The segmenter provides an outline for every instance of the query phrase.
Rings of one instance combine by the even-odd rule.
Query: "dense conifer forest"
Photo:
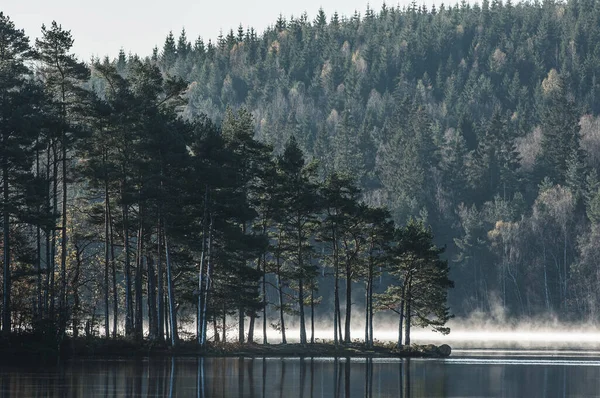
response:
[[[261,34],[241,26],[212,42],[171,35],[149,57],[121,52],[117,59],[96,59],[84,64],[69,52],[76,35],[53,21],[33,44],[6,15],[0,14],[0,164],[2,168],[2,330],[51,333],[60,340],[66,333],[167,340],[176,345],[181,325],[193,325],[198,344],[225,337],[224,330],[235,328],[238,341],[267,340],[264,332],[276,328],[285,342],[290,321],[302,343],[314,340],[315,321],[333,331],[336,344],[359,337],[372,344],[374,316],[391,316],[399,327],[399,343],[409,344],[411,326],[425,326],[445,333],[451,313],[464,318],[475,313],[498,320],[555,317],[563,321],[597,322],[600,305],[600,180],[600,129],[597,74],[600,70],[600,3],[593,1],[502,3],[484,1],[480,4],[390,7],[347,15],[281,17]],[[351,335],[351,325],[363,325],[364,336]]]

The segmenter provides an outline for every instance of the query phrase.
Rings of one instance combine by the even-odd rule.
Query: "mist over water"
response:
[[[417,344],[449,344],[454,350],[464,349],[551,350],[600,350],[600,328],[594,325],[586,324],[582,325],[564,324],[553,321],[549,321],[510,323],[489,322],[484,324],[468,319],[454,319],[448,324],[452,331],[447,336],[427,329],[422,329],[414,327],[411,331],[411,342]],[[374,340],[385,343],[398,341],[398,327],[390,318],[389,322],[376,322],[374,329]],[[319,326],[315,328],[315,341],[333,341],[333,328],[320,322]],[[363,341],[365,333],[364,326],[352,327],[351,336],[353,341]],[[287,341],[291,343],[299,341],[299,329],[296,327],[286,328]],[[281,340],[281,333],[269,327],[267,331],[268,342],[278,344]],[[255,341],[262,342],[262,330],[256,330],[255,335]],[[229,340],[237,338],[237,330],[228,332]],[[311,332],[309,327],[306,332],[310,339]]]

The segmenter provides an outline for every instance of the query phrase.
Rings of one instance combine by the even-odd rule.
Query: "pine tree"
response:
[[[571,99],[569,99],[561,78],[550,73],[546,81],[546,94],[541,111],[541,121],[542,135],[541,150],[536,161],[536,167],[538,175],[538,181],[548,175],[555,183],[562,184],[566,183],[569,159],[574,154],[579,153],[580,149],[579,145],[580,141],[579,113]]]
[[[386,292],[379,296],[379,307],[391,309],[399,313],[399,329],[398,346],[402,346],[402,325],[404,320],[404,345],[410,345],[410,335],[412,324],[423,327],[431,326],[434,330],[445,334],[449,333],[449,328],[445,327],[445,323],[451,318],[446,302],[448,289],[454,286],[453,282],[448,278],[449,268],[447,262],[439,257],[445,250],[434,245],[432,231],[421,222],[410,220],[405,227],[397,229],[394,238],[397,243],[393,250],[393,259],[390,265],[390,273],[397,278],[399,283],[388,286]]]
[[[19,244],[14,229],[15,223],[25,215],[25,206],[28,200],[28,186],[33,179],[32,172],[35,156],[35,144],[38,137],[37,127],[40,111],[43,105],[44,97],[40,89],[32,80],[32,72],[28,66],[34,55],[23,30],[17,29],[9,17],[0,12],[0,160],[2,176],[2,195],[1,200],[3,231],[3,281],[2,332],[6,334],[11,332],[12,318],[12,260],[16,257],[14,250]]]
[[[388,263],[390,250],[390,243],[393,239],[394,225],[388,210],[383,208],[373,208],[364,206],[361,210],[364,223],[365,248],[364,253],[366,265],[365,269],[361,274],[365,281],[365,343],[368,347],[372,347],[374,343],[374,339],[373,335],[374,331],[373,325],[374,307],[374,288],[375,278]]]
[[[307,340],[304,303],[306,298],[305,287],[308,281],[312,280],[316,270],[313,264],[309,261],[313,247],[310,241],[311,236],[318,224],[318,214],[320,206],[315,179],[315,164],[305,164],[304,156],[293,135],[286,146],[283,154],[278,157],[277,164],[282,180],[279,194],[282,199],[282,206],[286,211],[278,214],[276,218],[285,240],[285,256],[292,270],[291,274],[297,284],[300,322],[300,344],[306,344]]]
[[[89,69],[70,52],[74,41],[70,31],[65,30],[53,20],[49,29],[42,25],[42,37],[36,40],[36,52],[38,59],[42,61],[45,87],[51,99],[58,124],[55,131],[56,143],[60,145],[61,182],[62,207],[61,212],[61,240],[60,251],[61,255],[60,264],[61,283],[59,299],[59,336],[63,336],[66,326],[68,313],[67,304],[67,284],[66,261],[68,238],[67,234],[68,214],[68,186],[71,178],[69,174],[70,166],[69,157],[74,144],[84,131],[82,124],[77,119],[84,111],[89,94],[82,84],[89,78]],[[55,175],[55,186],[59,176]]]
[[[170,31],[165,41],[161,55],[160,59],[162,64],[162,68],[166,71],[168,71],[175,65],[177,58],[177,48],[174,37],[172,31]]]
[[[349,247],[356,236],[359,207],[358,200],[361,191],[355,186],[353,179],[348,174],[334,173],[328,176],[321,188],[321,195],[325,212],[325,217],[322,222],[318,238],[329,246],[327,262],[333,269],[334,275],[334,314],[333,318],[334,334],[334,341],[336,345],[342,340],[339,281],[342,272],[346,271],[347,288],[347,299],[346,303],[347,313],[351,313],[351,297],[353,274],[356,270],[357,253]],[[350,341],[350,333],[346,328],[345,339],[346,343]],[[350,318],[347,314],[345,326],[349,326]]]

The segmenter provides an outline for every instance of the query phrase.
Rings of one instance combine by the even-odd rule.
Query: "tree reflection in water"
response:
[[[600,389],[600,361],[587,363],[577,360],[558,366],[554,363],[509,361],[473,362],[466,363],[452,360],[315,358],[154,358],[150,359],[94,360],[73,360],[56,364],[31,364],[15,366],[0,366],[0,398],[28,396],[33,397],[100,397],[104,398],[129,397],[259,397],[263,398],[288,397],[399,397],[460,396],[470,397],[483,396],[513,397],[518,396],[595,396]]]

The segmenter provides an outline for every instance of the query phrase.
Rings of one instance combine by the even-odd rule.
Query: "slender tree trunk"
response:
[[[197,316],[196,323],[197,341],[199,345],[202,345],[204,339],[203,334],[203,327],[204,323],[203,312],[203,292],[204,288],[203,283],[203,278],[206,248],[206,233],[208,194],[208,187],[205,187],[205,191],[203,208],[202,231],[202,242],[201,255],[198,273],[198,277]]]
[[[73,286],[73,312],[72,316],[73,336],[75,338],[79,337],[80,319],[80,310],[81,308],[79,290],[79,282],[81,270],[81,265],[82,261],[81,256],[82,252],[76,243],[75,247],[76,255],[75,271],[72,282]]]
[[[250,317],[248,331],[248,337],[247,341],[252,344],[254,341],[255,321],[256,323],[257,311],[256,313],[254,310],[250,313]],[[256,266],[257,272],[261,272],[261,266],[260,262],[261,260],[261,256],[257,257],[257,262]],[[260,291],[260,286],[259,289]]]
[[[261,260],[263,261],[262,274],[262,283],[261,290],[263,321],[263,344],[267,344],[266,331],[266,254],[264,253],[258,257],[257,262],[257,271],[261,272]],[[248,341],[254,341],[254,329],[255,321],[257,314],[253,312],[251,315],[249,330]],[[263,217],[262,228],[262,235],[265,236],[267,229],[267,222],[265,217]]]
[[[144,244],[143,240],[144,236],[144,217],[143,208],[140,206],[139,215],[139,224],[137,240],[136,268],[135,283],[135,338],[139,340],[143,340],[143,297],[142,286],[143,282],[144,250]]]
[[[563,285],[564,290],[563,297],[563,310],[566,311],[567,309],[567,292],[568,286],[567,251],[568,238],[567,233],[567,228],[565,225],[564,229],[564,233],[563,256],[563,268],[564,272],[563,279],[564,287]]]
[[[304,273],[302,253],[302,245],[301,230],[299,225],[298,228],[298,246],[297,248],[298,252],[299,280],[299,286],[298,284],[299,292],[299,299],[300,321],[300,344],[307,344],[306,329],[305,323],[304,300]]]
[[[220,342],[220,338],[218,330],[217,320],[217,316],[213,316],[212,323],[213,323],[214,341],[216,342]]]
[[[341,315],[341,311],[342,310],[338,311],[338,332],[340,343],[342,340],[342,336],[343,336],[342,332]]]
[[[112,270],[112,274],[113,314],[113,338],[116,339],[118,331],[118,294],[117,275],[117,271],[115,257],[114,240],[114,236],[111,211],[110,200],[107,203],[107,209],[109,225],[109,230],[110,260]]]
[[[50,301],[50,317],[53,321],[55,319],[56,301],[56,295],[55,293],[56,289],[55,282],[56,260],[56,227],[55,223],[58,216],[58,161],[57,144],[55,139],[52,146],[53,158],[53,214],[55,218],[53,224],[51,248],[51,258]]]
[[[163,235],[162,234],[162,216],[160,210],[158,215],[157,238],[157,288],[158,304],[157,308],[158,320],[158,341],[164,341],[165,337],[165,324],[164,307],[165,309],[164,300],[164,274],[162,258]]]
[[[110,323],[109,286],[110,252],[110,246],[109,242],[110,238],[110,222],[108,206],[109,208],[109,193],[107,176],[105,165],[105,231],[104,254],[105,269],[104,270],[104,295],[105,317],[105,336],[108,340],[110,336]]]
[[[278,284],[279,307],[280,322],[282,337],[282,342],[283,344],[287,344],[286,334],[285,323],[284,315],[283,300],[283,295],[281,279],[281,274],[279,271],[277,276]]]
[[[346,264],[346,297],[345,320],[345,329],[344,340],[347,344],[351,342],[351,327],[350,329],[351,321],[352,294],[352,282],[351,267],[349,259]]]
[[[311,344],[315,344],[315,318],[314,314],[315,310],[314,295],[314,282],[313,280],[313,285],[311,285],[311,295],[310,299],[311,313]]]
[[[45,242],[45,269],[44,292],[44,311],[45,317],[48,317],[50,308],[49,302],[50,298],[50,284],[51,262],[51,252],[50,241],[51,231],[48,225],[44,228]],[[51,196],[51,181],[50,177],[51,161],[51,157],[50,144],[48,144],[46,151],[46,176],[45,195],[47,195],[45,198],[46,213],[49,217],[52,211]]]
[[[365,346],[370,348],[369,327],[370,304],[369,299],[369,289],[370,285],[369,276],[367,276],[367,278],[365,290],[365,341]]]
[[[125,308],[126,312],[125,323],[125,332],[126,336],[131,336],[133,333],[133,309],[131,272],[129,240],[128,206],[124,203],[122,206],[123,227],[125,264]],[[123,182],[123,194],[125,194],[125,185]]]
[[[373,330],[374,332],[373,325],[373,318],[374,314],[373,303],[373,290],[374,276],[373,263],[371,266],[369,277],[369,291],[368,295],[369,307],[368,311],[369,313],[369,347],[373,347],[374,341]]]
[[[167,278],[169,305],[169,312],[171,343],[173,347],[177,345],[178,339],[177,331],[176,312],[174,292],[174,283],[172,275],[172,267],[171,265],[169,248],[167,235],[165,231],[164,242],[165,240],[165,251],[167,270]]]
[[[398,348],[402,348],[402,334],[404,321],[405,309],[405,304],[406,284],[406,280],[402,287],[401,296],[400,308],[399,319],[399,323],[398,344]]]
[[[338,334],[338,321],[341,314],[340,311],[339,286],[339,262],[338,251],[337,238],[335,232],[335,228],[332,228],[333,246],[334,270],[335,277],[334,284],[334,344],[337,346],[339,343],[341,338]]]
[[[281,275],[281,268],[280,247],[278,247],[276,255],[277,279],[277,286],[279,302],[279,308],[280,322],[282,337],[282,343],[287,344],[284,314],[283,288],[282,284]],[[281,232],[279,235],[279,243],[281,240]]]
[[[411,292],[412,278],[408,278],[408,284],[406,292],[406,299],[405,306],[406,304],[405,321],[405,344],[410,346],[411,340],[410,341],[411,322],[412,317],[411,310],[412,297]]]
[[[10,229],[9,225],[10,220],[8,208],[9,208],[9,199],[8,164],[4,163],[2,172],[3,184],[3,251],[3,295],[2,332],[8,335],[11,331],[11,273],[10,268],[11,264],[10,247]]]
[[[403,343],[403,335],[402,337],[404,318],[404,307],[405,303],[404,299],[402,299],[400,305],[399,317],[398,330],[398,340],[397,345],[399,349],[402,347]]]
[[[366,312],[365,338],[365,342],[367,347],[372,347],[373,343],[373,332],[372,327],[373,323],[372,319],[373,315],[373,303],[372,299],[373,283],[374,263],[373,256],[374,246],[373,242],[371,242],[368,261],[368,270],[367,274],[365,298],[366,303],[365,314]]]
[[[157,337],[158,333],[158,324],[156,292],[156,277],[154,269],[154,265],[152,256],[148,256],[147,260],[148,286],[148,310],[149,332],[149,339],[154,341]]]
[[[135,339],[141,341],[143,338],[143,295],[142,291],[143,289],[142,285],[143,281],[142,275],[143,273],[144,259],[142,255],[137,261],[135,276],[135,300],[134,333]]]
[[[37,223],[36,228],[36,263],[37,279],[36,288],[37,302],[36,307],[35,321],[38,322],[43,318],[42,285],[42,275],[41,260],[42,256],[41,247],[41,229],[39,223]],[[40,167],[39,144],[39,137],[36,140],[36,177],[41,178]],[[41,214],[41,204],[37,209]]]
[[[168,314],[165,314],[164,321],[164,325],[165,335],[166,341],[170,341],[170,329],[169,318]],[[164,308],[169,308],[169,305],[168,296],[165,294],[163,298],[161,300],[163,303]]]
[[[205,282],[204,296],[202,312],[202,339],[201,343],[203,346],[206,342],[207,328],[207,310],[211,286],[212,282],[211,278],[212,274],[212,240],[213,222],[212,213],[210,216],[210,221],[208,233],[207,265],[207,268]],[[214,318],[216,320],[216,314]]]
[[[244,315],[244,310],[241,306],[238,310],[238,343],[243,344],[245,340],[245,336]]]
[[[62,133],[62,143],[61,147],[62,153],[62,212],[61,235],[61,288],[59,305],[60,309],[60,326],[61,338],[65,331],[67,320],[67,278],[66,269],[67,247],[68,243],[67,239],[67,204],[68,194],[67,189],[68,185],[67,176],[67,156],[66,133],[66,129],[63,124]],[[62,94],[63,100],[63,123],[66,123],[65,95],[64,88]]]
[[[226,343],[225,342],[227,341],[226,328],[226,315],[227,315],[225,303],[223,303],[222,312],[222,342]]]
[[[306,328],[305,324],[304,303],[304,290],[303,288],[304,284],[301,276],[299,283],[299,294],[300,316],[300,344],[307,344]]]
[[[263,344],[268,344],[267,335],[267,311],[266,288],[266,274],[267,276],[266,267],[267,263],[266,258],[266,254],[263,254],[263,265],[262,288],[262,297],[263,303],[262,301],[263,309]]]

